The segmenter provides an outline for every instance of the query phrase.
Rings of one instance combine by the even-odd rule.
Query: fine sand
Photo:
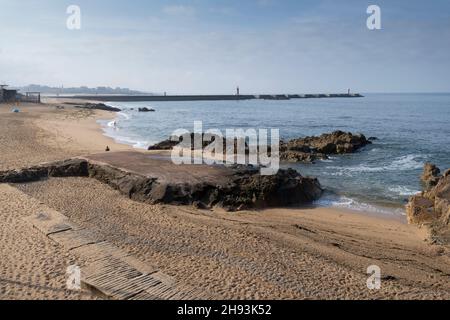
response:
[[[90,178],[53,178],[45,181],[11,186],[0,185],[1,242],[0,247],[0,299],[92,298],[86,293],[65,291],[65,270],[69,264],[84,264],[21,220],[42,206],[47,206],[59,211],[77,223],[96,232],[115,245],[131,253],[137,258],[160,269],[185,284],[205,289],[222,299],[421,299],[450,299],[450,253],[447,247],[429,245],[423,241],[422,231],[406,224],[403,217],[393,218],[326,208],[273,209],[261,211],[232,213],[198,210],[188,207],[143,204],[128,199],[106,185]],[[114,114],[107,112],[80,110],[67,106],[63,109],[56,109],[54,105],[20,106],[21,112],[17,114],[10,113],[10,106],[0,105],[0,134],[1,170],[36,164],[45,161],[64,159],[75,155],[102,152],[107,145],[114,151],[131,149],[102,135],[96,120],[113,118]],[[369,290],[366,285],[367,267],[375,264],[381,268],[382,281],[380,290]]]

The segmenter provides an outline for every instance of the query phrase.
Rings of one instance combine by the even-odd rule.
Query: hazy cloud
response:
[[[185,16],[192,16],[194,15],[196,11],[194,7],[190,6],[182,5],[168,5],[170,6],[166,6],[163,8],[163,12],[170,15]]]

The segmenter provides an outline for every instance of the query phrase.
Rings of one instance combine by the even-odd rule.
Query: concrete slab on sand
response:
[[[135,173],[150,178],[156,178],[160,183],[173,184],[187,184],[208,183],[216,185],[225,184],[230,180],[234,173],[232,169],[222,165],[188,164],[177,165],[172,162],[169,153],[146,153],[134,151],[123,151],[121,152],[109,152],[91,155],[83,157],[91,163],[96,163],[118,168],[124,171]]]

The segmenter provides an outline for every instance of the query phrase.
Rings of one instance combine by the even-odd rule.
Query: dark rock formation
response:
[[[318,137],[307,137],[298,139],[294,139],[287,142],[280,141],[280,160],[290,162],[301,162],[312,163],[317,160],[328,159],[328,155],[333,154],[337,154],[352,153],[365,146],[372,143],[363,134],[358,134],[346,133],[339,130],[329,134],[324,134]],[[169,139],[149,147],[148,150],[172,150],[174,146],[179,144],[178,140],[174,141]],[[212,140],[204,139],[202,147],[204,148],[214,141],[217,137],[213,137]],[[194,150],[193,142],[194,138],[194,133],[190,133],[191,137],[191,149]],[[224,140],[224,150],[225,152],[226,139],[222,137],[219,138]],[[249,150],[247,142],[245,147],[246,153]],[[235,139],[235,149],[236,151],[237,140]],[[179,140],[183,142],[183,135]],[[190,146],[183,146],[181,143],[181,146],[188,148]],[[270,146],[268,150],[270,154]]]
[[[421,180],[424,186],[424,191],[428,191],[434,187],[435,186],[436,186],[440,179],[441,178],[440,169],[435,166],[435,165],[430,163],[426,163],[424,167],[424,169],[423,173],[421,177]]]
[[[138,111],[141,112],[155,112],[155,110],[150,108],[144,107],[142,108],[138,108]]]
[[[281,170],[274,176],[261,176],[257,169],[236,169],[226,185],[215,185],[210,183],[182,184],[172,184],[147,177],[128,173],[116,168],[106,166],[90,165],[90,176],[111,186],[132,199],[153,204],[162,203],[180,205],[193,205],[199,208],[209,208],[218,206],[230,211],[258,208],[297,205],[311,202],[319,198],[323,191],[317,179],[313,178],[303,177],[294,170]]]
[[[217,181],[204,179],[194,179],[188,182],[173,181],[164,178],[164,174],[159,176],[143,175],[94,161],[82,159],[71,159],[63,161],[55,162],[20,170],[0,172],[0,183],[24,183],[52,177],[91,177],[109,185],[128,197],[135,200],[153,204],[162,203],[178,205],[193,205],[199,208],[210,208],[218,206],[230,211],[258,208],[298,205],[312,202],[320,197],[323,191],[317,178],[303,177],[295,169],[281,170],[276,174],[269,176],[260,176],[258,168],[249,166],[236,166],[229,168],[224,167],[221,169],[224,173]]]
[[[227,139],[223,137],[215,135],[207,136],[204,132],[200,138],[200,134],[196,133],[189,133],[178,137],[173,137],[173,139],[168,139],[161,142],[155,145],[148,147],[148,150],[171,150],[177,145],[183,148],[192,149],[190,150],[195,150],[194,142],[195,138],[202,139],[202,150],[208,146],[213,143],[218,139],[222,141],[224,153],[226,151],[227,143]],[[237,146],[238,140],[236,137],[234,140],[234,150],[237,150]],[[245,151],[248,152],[248,145],[245,141]],[[190,136],[190,139],[189,139],[185,139]],[[191,141],[189,146],[189,140]]]
[[[434,165],[427,163],[424,168],[424,172],[422,179],[426,181],[427,190],[410,198],[409,202],[406,207],[407,216],[409,224],[414,224],[426,226],[430,232],[431,242],[450,243],[450,170],[447,170],[443,176],[439,176],[439,169]],[[432,181],[433,186],[428,183]]]
[[[88,167],[88,163],[86,160],[78,159],[70,159],[67,160],[44,164],[24,169],[16,170],[12,170],[0,172],[0,183],[19,183],[35,181],[49,177],[64,177],[85,176],[89,176]]]
[[[372,143],[364,135],[348,133],[340,131],[336,131],[329,134],[324,134],[317,137],[308,137],[291,140],[287,142],[281,142],[280,147],[280,159],[285,161],[294,162],[301,162],[312,163],[317,160],[322,159],[327,159],[329,154],[339,154],[352,153],[365,146]]]
[[[180,142],[176,140],[172,140],[168,139],[148,147],[148,150],[172,150],[175,146],[179,144]]]
[[[291,150],[282,150],[280,153],[280,160],[290,162],[294,162],[313,163],[318,160],[323,160],[328,159],[327,155],[321,153],[307,152]]]
[[[286,143],[287,150],[322,153],[327,155],[332,154],[340,154],[351,153],[371,143],[364,135],[348,133],[340,131],[336,131],[329,134],[323,134],[317,137],[308,137],[291,140]]]
[[[113,107],[106,105],[103,103],[85,103],[84,105],[80,105],[74,106],[77,108],[93,110],[100,110],[116,112],[120,112],[121,110],[121,109]]]

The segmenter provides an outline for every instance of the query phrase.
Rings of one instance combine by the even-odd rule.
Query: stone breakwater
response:
[[[429,240],[434,243],[443,244],[450,244],[450,168],[442,176],[439,168],[432,164],[426,163],[421,179],[425,189],[420,193],[411,197],[406,207],[408,223],[418,225],[427,228],[429,232]]]
[[[220,207],[230,211],[258,208],[291,206],[311,203],[322,195],[323,190],[316,178],[304,177],[294,170],[280,170],[276,175],[268,176],[261,176],[256,168],[245,166],[236,166],[232,167],[199,165],[181,166],[174,165],[168,160],[155,159],[137,152],[119,152],[91,156],[87,158],[75,158],[22,169],[0,172],[0,183],[25,183],[53,177],[91,177],[109,185],[131,199],[152,204],[161,203],[179,205],[193,205],[199,208],[205,208]]]
[[[211,101],[244,100],[262,99],[267,100],[279,100],[302,99],[333,98],[362,98],[363,95],[356,93],[339,93],[335,94],[279,94],[269,95],[265,94],[261,95],[165,95],[161,96],[157,95],[85,95],[69,96],[65,98],[73,99],[103,101],[126,102],[135,102],[139,101],[143,102],[162,101]]]

